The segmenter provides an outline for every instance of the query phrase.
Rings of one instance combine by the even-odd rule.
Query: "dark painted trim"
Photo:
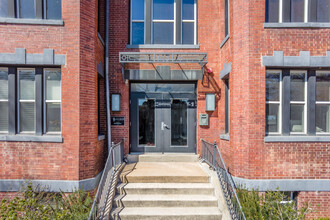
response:
[[[170,44],[171,45],[163,44],[148,44],[132,45],[128,44],[127,46],[126,44],[126,48],[131,49],[200,49],[200,46],[198,45],[192,45],[180,44],[176,45]]]
[[[36,135],[42,135],[43,131],[42,129],[43,127],[43,100],[44,102],[43,95],[43,87],[42,89],[43,82],[42,78],[43,74],[43,69],[41,68],[36,68],[35,77],[35,86],[36,90],[35,94],[36,118]]]
[[[282,72],[282,134],[285,135],[289,135],[290,133],[290,70],[288,69],[284,69]]]
[[[40,187],[46,191],[51,192],[72,192],[76,190],[77,189],[82,189],[88,191],[95,189],[97,187],[102,175],[102,171],[94,177],[92,178],[81,180],[35,180],[13,179],[0,179],[0,192],[15,192],[19,191],[23,188],[29,183],[31,183],[35,187]]]
[[[19,24],[36,25],[49,25],[58,26],[62,26],[64,25],[64,21],[63,20],[59,20],[41,19],[31,19],[13,18],[0,18],[0,23],[9,24]]]
[[[9,67],[8,70],[8,96],[9,107],[8,112],[9,122],[8,127],[9,125],[8,131],[10,135],[15,135],[16,133],[16,89],[16,74],[17,68],[13,67]]]
[[[105,46],[105,43],[102,37],[98,31],[97,33],[98,39],[99,39],[103,46]]]
[[[23,142],[40,142],[59,143],[63,143],[63,138],[62,136],[50,135],[35,136],[33,135],[0,135],[0,141],[4,141]]]
[[[274,190],[287,191],[330,191],[330,179],[248,179],[232,176],[235,183],[238,187],[240,185],[248,189],[248,190],[257,189],[260,191]]]
[[[158,68],[156,72],[156,70],[143,70],[137,69],[125,70],[124,78],[130,80],[137,80],[158,81],[171,80],[176,81],[197,80],[202,80],[203,76],[203,72],[200,70],[170,70],[170,75],[168,72],[168,68]]]
[[[99,63],[97,63],[97,72],[100,76],[104,78],[104,66],[102,62],[102,61]]]
[[[267,136],[264,138],[264,142],[268,143],[269,142],[330,142],[330,136],[301,136],[295,135],[297,136]]]
[[[222,48],[228,40],[230,38],[230,34],[228,34],[220,44],[220,48]]]
[[[282,23],[264,23],[263,26],[265,28],[330,28],[330,23],[326,23],[310,22],[306,23],[300,22],[302,23],[290,22],[286,22]]]
[[[315,135],[316,133],[316,124],[315,118],[316,108],[315,104],[316,96],[316,74],[315,70],[309,70],[307,74],[308,74],[307,83],[307,89],[308,93],[307,98],[307,134],[310,135]]]

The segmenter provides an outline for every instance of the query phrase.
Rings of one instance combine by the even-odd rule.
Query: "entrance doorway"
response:
[[[161,153],[174,152],[189,152],[194,153],[196,149],[196,83],[190,83],[179,84],[171,83],[165,84],[143,83],[131,83],[130,88],[130,138],[131,142],[130,149],[131,152],[157,152]]]

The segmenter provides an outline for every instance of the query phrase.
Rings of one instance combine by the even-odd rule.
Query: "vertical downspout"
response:
[[[105,29],[106,27],[105,34],[105,70],[106,90],[106,104],[107,124],[107,140],[108,150],[108,154],[110,153],[111,145],[111,133],[110,114],[110,103],[109,84],[109,1],[111,0],[106,0],[106,22]]]

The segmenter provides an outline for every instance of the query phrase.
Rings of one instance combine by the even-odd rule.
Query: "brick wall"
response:
[[[14,53],[16,48],[26,48],[26,53],[43,53],[43,49],[54,49],[54,54],[66,54],[66,65],[61,66],[62,80],[62,131],[63,143],[12,142],[0,142],[0,156],[1,164],[0,179],[45,179],[68,180],[76,180],[94,177],[102,170],[104,162],[104,152],[106,140],[97,141],[98,132],[97,95],[97,80],[96,63],[104,62],[104,48],[97,36],[97,0],[80,2],[71,0],[64,0],[62,4],[62,17],[64,22],[64,26],[17,24],[0,24],[0,53]],[[104,108],[101,114],[102,120],[106,119]],[[101,107],[105,107],[104,92]],[[103,131],[105,125],[103,122]]]

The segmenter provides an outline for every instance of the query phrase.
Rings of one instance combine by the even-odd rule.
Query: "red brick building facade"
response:
[[[26,135],[17,130],[18,116],[7,115],[15,121],[8,125],[8,132],[0,135],[1,181],[8,186],[1,188],[2,193],[16,190],[11,186],[23,179],[44,180],[49,184],[54,180],[61,181],[62,186],[69,188],[66,181],[91,190],[95,188],[99,174],[102,170],[107,149],[106,127],[106,88],[104,76],[109,75],[109,95],[120,94],[120,111],[111,111],[111,142],[117,142],[124,139],[126,154],[140,152],[184,152],[201,153],[201,138],[211,142],[216,140],[227,166],[237,184],[243,184],[249,188],[257,187],[262,191],[279,188],[283,191],[293,192],[300,206],[307,200],[313,209],[311,217],[330,216],[329,202],[330,194],[330,130],[330,116],[318,106],[328,106],[330,71],[330,2],[326,1],[255,0],[251,1],[215,0],[202,1],[192,0],[134,0],[130,1],[110,0],[108,39],[105,29],[106,1],[79,1],[62,0],[61,19],[47,19],[47,13],[43,12],[42,19],[32,20],[18,17],[0,18],[0,68],[17,75],[20,68],[31,68],[41,72],[46,68],[61,68],[61,131],[56,134],[47,134],[47,115],[41,115],[45,122],[38,121],[38,114],[35,121],[40,124],[41,134]],[[176,143],[176,147],[165,145],[167,138]],[[106,47],[108,43],[108,69],[106,65]],[[23,53],[24,61],[14,61]],[[199,118],[209,116],[206,124]],[[17,93],[8,103],[18,99]],[[20,107],[13,105],[14,112]],[[117,119],[125,122],[116,124]],[[110,98],[110,105],[116,102]],[[49,58],[53,62],[43,62]],[[18,86],[17,79],[12,82]],[[10,76],[8,89],[10,94]],[[211,104],[210,110],[205,109]]]

